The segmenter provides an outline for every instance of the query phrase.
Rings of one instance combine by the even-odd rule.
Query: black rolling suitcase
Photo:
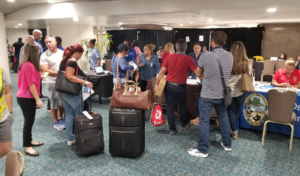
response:
[[[109,150],[111,155],[114,156],[137,157],[141,155],[144,151],[145,147],[145,111],[143,110],[130,109],[118,108],[112,108],[111,106],[109,113]]]
[[[74,129],[77,153],[80,155],[88,155],[103,152],[104,150],[104,140],[103,131],[102,116],[99,114],[93,114],[90,110],[89,113],[93,118],[94,119],[89,119],[89,118],[82,114],[75,117],[74,120]],[[91,101],[90,104],[89,108],[91,109]]]
[[[76,146],[77,153],[80,155],[88,155],[96,153],[99,153],[104,151],[104,140],[103,133],[102,116],[99,114],[92,114],[93,119],[89,119],[84,115],[79,115],[75,117],[74,122]]]

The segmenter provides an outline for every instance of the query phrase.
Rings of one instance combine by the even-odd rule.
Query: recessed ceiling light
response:
[[[78,21],[79,20],[78,17],[74,17],[73,20],[74,21]]]
[[[119,23],[119,25],[123,25],[123,23]]]
[[[208,19],[209,20],[206,20],[210,22],[214,20],[212,19]]]
[[[22,23],[18,23],[19,26],[22,26]]]
[[[190,22],[190,24],[193,24],[193,22]]]
[[[180,24],[180,26],[183,26],[183,24]]]
[[[16,0],[6,0],[9,2],[14,2]]]
[[[18,28],[18,26],[15,26],[15,28]]]
[[[123,29],[123,27],[120,28]]]
[[[237,25],[233,24],[229,26],[236,27],[236,26]]]
[[[266,10],[269,12],[274,12],[278,9],[274,8],[270,8]]]
[[[99,26],[98,29],[100,28]]]
[[[237,25],[241,26],[244,25],[240,23]]]
[[[54,3],[56,1],[54,0],[48,0],[48,3]]]

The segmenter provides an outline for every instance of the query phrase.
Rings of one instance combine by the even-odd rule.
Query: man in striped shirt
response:
[[[232,69],[233,62],[233,58],[231,53],[223,49],[223,46],[226,42],[227,35],[222,31],[217,31],[213,34],[211,43],[213,50],[212,52],[208,52],[202,55],[199,60],[198,66],[200,67],[201,75],[203,75],[203,86],[199,102],[199,112],[201,112],[199,118],[199,135],[198,144],[196,148],[192,148],[188,149],[188,153],[194,156],[201,157],[208,157],[209,142],[208,144],[209,136],[209,123],[210,115],[213,106],[215,108],[220,124],[222,138],[222,142],[221,144],[226,151],[231,151],[231,141],[230,136],[231,130],[228,118],[227,109],[224,103],[224,89],[222,83],[220,71],[217,59],[217,55],[222,66],[226,86],[228,85],[229,79]]]

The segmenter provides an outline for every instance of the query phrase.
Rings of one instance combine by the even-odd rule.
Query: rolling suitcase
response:
[[[80,155],[88,155],[96,153],[99,153],[104,151],[104,140],[103,133],[102,116],[99,114],[92,114],[93,119],[89,119],[84,115],[79,115],[74,118],[74,125],[75,133],[76,147],[77,153]]]
[[[120,156],[137,157],[141,155],[144,151],[145,147],[145,111],[143,110],[130,109],[118,108],[112,108],[111,106],[109,113],[109,151],[112,156]]]
[[[90,119],[83,114],[79,115],[74,118],[74,129],[76,145],[76,149],[78,154],[83,156],[98,153],[100,153],[104,151],[104,138],[103,131],[102,116],[99,114],[93,114],[90,110],[89,113],[93,118],[94,119]],[[89,107],[91,111],[91,100]]]

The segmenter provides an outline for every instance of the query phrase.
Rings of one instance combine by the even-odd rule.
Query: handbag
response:
[[[113,92],[111,99],[110,105],[111,107],[120,108],[126,108],[146,110],[151,110],[152,106],[152,97],[150,89],[144,92],[139,91],[139,89],[137,85],[134,81],[127,81],[125,84],[125,91],[124,91],[120,88],[116,88]],[[131,87],[135,88],[135,91],[129,91],[127,90]],[[133,83],[133,85],[129,85],[128,87],[127,83]]]
[[[246,73],[244,74],[242,74],[241,86],[240,88],[242,92],[250,93],[255,92],[255,89],[253,85],[253,77],[249,75]]]
[[[216,52],[214,51],[213,51],[217,59],[219,67],[220,73],[221,78],[222,82],[224,97],[224,103],[227,107],[228,106],[231,104],[232,100],[231,93],[231,89],[230,87],[226,87],[225,80],[222,67],[218,56]]]
[[[60,92],[64,92],[64,93],[76,95],[79,94],[82,88],[82,85],[78,83],[74,83],[70,81],[66,78],[66,71],[58,71],[58,75],[56,80],[55,89]],[[78,78],[83,79],[83,77],[79,77],[78,74],[78,64],[76,70],[76,75]],[[67,66],[69,62],[70,61],[68,61],[65,66],[65,70],[67,70]]]
[[[162,110],[160,105],[156,105],[152,114],[152,124],[155,126],[153,127],[163,126],[161,125],[165,124],[165,119],[164,119]]]

